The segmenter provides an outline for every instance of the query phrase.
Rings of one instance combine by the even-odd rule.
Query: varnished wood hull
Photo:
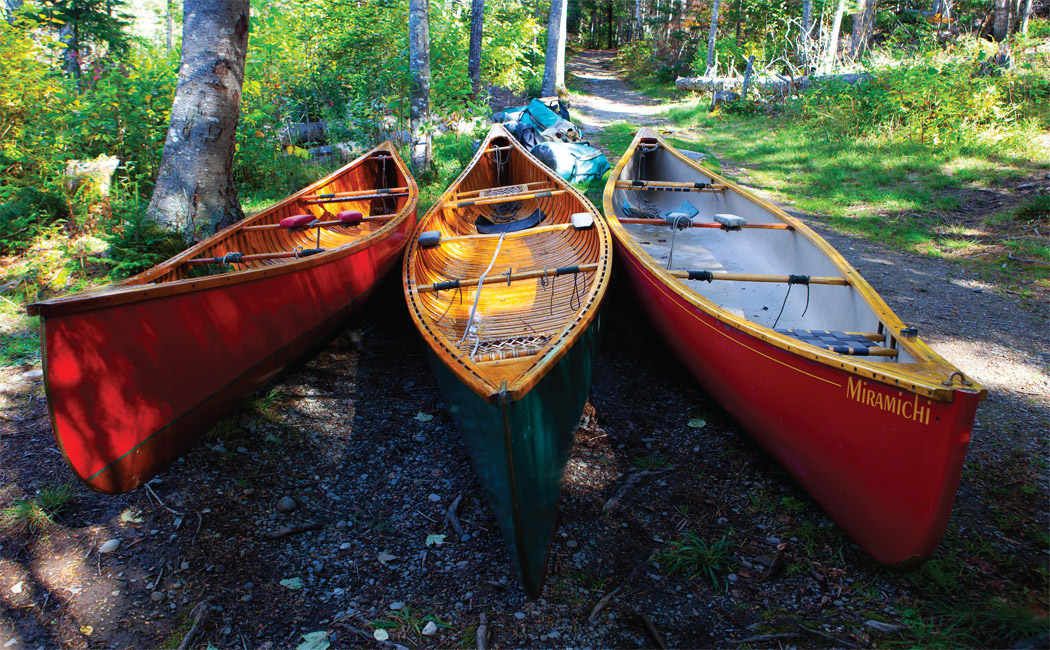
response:
[[[187,450],[201,435],[236,404],[336,330],[350,312],[366,298],[387,271],[397,263],[416,220],[414,196],[384,230],[355,243],[306,258],[264,268],[202,278],[197,288],[193,280],[123,287],[95,293],[39,304],[45,384],[56,442],[75,475],[93,489],[110,493],[126,492],[149,480]]]
[[[611,246],[607,227],[587,200],[521,149],[502,127],[496,126],[469,167],[421,221],[405,256],[404,285],[410,312],[426,344],[434,373],[484,488],[528,597],[537,597],[542,589],[564,470],[589,389],[600,324],[599,308],[607,288]],[[525,215],[537,207],[546,214],[542,223],[506,236],[480,234],[475,225],[486,215],[489,188],[541,196],[520,212]],[[424,249],[416,239],[422,231],[440,230],[443,242]],[[506,168],[492,161],[498,173],[488,169],[490,152],[512,151]],[[593,226],[576,229],[569,218],[574,212],[593,216]],[[473,279],[454,288],[432,289],[465,277]],[[484,315],[471,339],[475,309]],[[490,272],[496,282],[477,285]]]
[[[650,320],[702,386],[759,442],[863,549],[879,562],[904,567],[914,566],[933,553],[945,529],[951,511],[978,404],[986,392],[977,385],[963,385],[952,367],[919,342],[898,340],[902,354],[915,355],[905,363],[873,362],[824,351],[732,314],[672,276],[649,256],[619,221],[619,205],[611,198],[621,163],[607,187],[605,205],[616,240],[618,262]],[[811,241],[819,241],[851,285],[842,291],[858,292],[870,306],[872,323],[879,322],[896,338],[903,325],[855,271],[808,228],[784,214],[782,219]],[[783,212],[740,190],[763,209],[780,216]],[[740,233],[724,233],[724,238],[746,236]],[[709,244],[717,258],[717,244]]]

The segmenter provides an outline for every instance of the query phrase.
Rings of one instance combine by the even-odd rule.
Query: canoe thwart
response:
[[[393,214],[389,215],[361,216],[358,218],[354,218],[353,213],[361,214],[360,211],[344,211],[336,215],[337,219],[329,221],[318,221],[307,226],[308,227],[326,228],[331,227],[348,226],[359,222],[385,220],[392,219],[398,215]],[[275,224],[270,224],[254,226],[246,226],[240,230],[244,231],[271,230],[278,230],[286,228],[279,223]]]
[[[419,245],[425,247],[432,247],[444,243],[482,239],[489,239],[498,237],[502,234],[506,237],[518,236],[565,230],[570,228],[577,229],[585,229],[593,226],[593,216],[588,225],[578,226],[574,223],[555,224],[546,226],[537,226],[523,230],[514,232],[470,235],[466,235],[443,238],[440,231],[423,231],[418,238]]]
[[[633,225],[667,225],[683,227],[704,228],[709,228],[726,230],[753,229],[786,230],[793,230],[792,226],[788,224],[764,223],[746,224],[738,227],[728,227],[718,222],[699,222],[695,221],[689,222],[687,226],[682,226],[686,222],[680,221],[671,221],[670,215],[663,220],[652,218],[618,218],[619,223]]]
[[[371,193],[347,196],[328,196],[320,195],[316,198],[310,197],[304,197],[303,203],[306,205],[315,205],[331,203],[348,202],[353,202],[376,199],[394,198],[408,196],[409,192],[386,192],[376,191]]]
[[[575,265],[553,268],[533,269],[515,272],[511,269],[501,273],[487,276],[482,279],[477,277],[466,279],[454,279],[426,285],[422,285],[417,288],[418,293],[423,293],[454,289],[464,286],[477,285],[479,281],[483,284],[492,284],[502,282],[509,283],[513,281],[591,272],[596,271],[600,265],[594,264]]]
[[[550,190],[534,191],[518,194],[510,194],[487,198],[468,199],[448,202],[444,207],[457,208],[481,205],[486,205],[526,200],[550,197],[569,193],[569,190],[563,189],[552,189]]]
[[[617,181],[615,185],[615,189],[633,190],[637,191],[656,190],[676,192],[723,192],[727,189],[725,185],[705,182],[691,182],[649,181],[634,180],[632,181]]]
[[[675,270],[668,273],[677,278],[710,282],[714,280],[764,282],[810,285],[816,284],[848,286],[849,282],[845,278],[829,276],[787,275],[775,275],[728,273],[716,273],[706,270]]]
[[[254,254],[245,255],[239,252],[230,252],[220,257],[206,258],[198,258],[186,260],[185,263],[195,265],[208,264],[225,265],[241,263],[251,261],[277,259],[307,257],[319,253],[325,252],[327,249],[317,247],[309,249],[298,249],[294,251],[285,251],[272,253]]]

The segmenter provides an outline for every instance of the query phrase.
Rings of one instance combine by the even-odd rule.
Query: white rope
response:
[[[487,275],[491,270],[497,258],[506,233],[501,233],[496,246],[495,252],[487,268],[481,275],[478,282],[475,299],[470,312],[463,336],[457,345],[457,347],[463,344],[469,334],[471,326],[474,320],[484,281]],[[480,342],[480,334],[477,337]],[[476,352],[477,346],[474,347]]]

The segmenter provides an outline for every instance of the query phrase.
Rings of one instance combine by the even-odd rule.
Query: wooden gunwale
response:
[[[603,206],[610,228],[620,244],[631,251],[641,265],[657,277],[673,292],[721,322],[769,344],[803,358],[888,385],[905,389],[932,399],[948,402],[953,401],[955,392],[977,393],[982,400],[988,395],[986,389],[971,378],[969,386],[956,383],[942,384],[958,370],[917,337],[901,337],[900,332],[906,326],[877,293],[840,253],[804,223],[744,188],[697,164],[666,143],[658,134],[647,128],[642,128],[611,172],[603,196]],[[620,175],[643,140],[655,140],[669,153],[707,177],[766,209],[805,237],[841,270],[843,276],[852,288],[859,292],[885,329],[918,362],[914,364],[888,364],[884,362],[866,362],[863,357],[847,357],[785,335],[736,315],[694,291],[653,259],[630,235],[618,219],[612,198]]]
[[[152,284],[153,280],[165,274],[220,242],[235,239],[245,228],[256,224],[278,210],[302,200],[303,196],[312,193],[382,152],[394,153],[393,143],[386,141],[334,172],[284,199],[196,244],[161,264],[112,286],[35,303],[28,306],[29,315],[52,316],[61,315],[154,299],[236,284],[257,281],[322,265],[352,254],[397,230],[409,216],[415,212],[418,201],[418,187],[406,165],[396,156],[385,157],[395,163],[408,183],[409,195],[404,205],[393,218],[376,230],[360,238],[318,254],[285,263],[276,263],[260,268],[248,269],[204,277]],[[279,240],[269,238],[270,232],[264,231],[259,233],[262,245],[280,249],[284,244]]]
[[[512,149],[557,187],[560,195],[569,195],[592,213],[596,235],[584,234],[590,231],[570,231],[569,245],[555,251],[565,257],[588,247],[574,245],[590,238],[596,239],[597,270],[583,275],[588,287],[586,294],[579,297],[581,307],[573,320],[539,318],[527,323],[538,331],[543,331],[543,325],[559,321],[563,325],[535,357],[532,364],[504,389],[506,398],[514,402],[529,392],[565,355],[580,338],[595,319],[598,307],[607,289],[612,253],[608,227],[596,209],[574,188],[543,165],[520,146],[510,133],[500,125],[495,125],[467,167],[419,221],[406,251],[403,270],[403,278],[409,310],[428,346],[461,382],[489,403],[497,404],[503,385],[490,382],[485,376],[486,372],[452,341],[438,331],[431,321],[428,310],[420,301],[420,285],[416,285],[416,255],[422,253],[418,241],[419,234],[430,227],[430,223],[453,199],[476,166],[491,149],[490,145],[495,138],[505,138],[511,143],[506,149]],[[573,286],[566,280],[551,289],[554,299],[572,294]],[[545,258],[551,267],[579,263],[581,258]],[[513,333],[508,325],[494,329],[486,329],[486,339],[494,334]],[[418,262],[420,276],[427,271]],[[550,300],[550,296],[543,295],[542,301]],[[464,292],[470,291],[470,287],[461,287]],[[454,292],[449,300],[457,300]],[[460,212],[460,221],[465,218]]]

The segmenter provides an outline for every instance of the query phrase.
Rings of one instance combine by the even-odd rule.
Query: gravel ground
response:
[[[192,630],[194,648],[287,648],[308,642],[301,635],[322,632],[332,648],[475,647],[481,621],[489,647],[769,647],[1006,646],[1046,630],[1048,580],[1047,434],[1050,410],[1048,304],[1006,293],[979,281],[961,266],[823,232],[854,263],[904,320],[919,325],[927,342],[990,388],[989,400],[982,404],[949,532],[934,559],[918,572],[902,575],[874,565],[819,509],[697,386],[636,310],[624,283],[613,277],[607,332],[565,480],[547,587],[538,601],[525,600],[490,511],[422,355],[395,276],[331,343],[278,379],[215,429],[147,489],[112,498],[75,486],[51,521],[0,530],[0,648],[175,648]],[[28,366],[0,371],[0,507],[12,506],[70,478],[51,437],[41,386]],[[674,548],[697,550],[712,569],[694,574],[673,569]],[[446,522],[454,511],[463,532]]]

